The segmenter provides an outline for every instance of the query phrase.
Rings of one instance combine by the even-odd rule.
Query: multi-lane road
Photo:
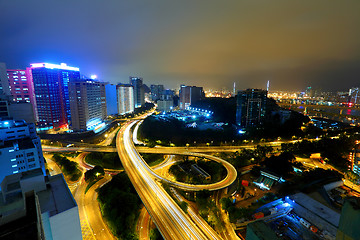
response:
[[[220,239],[220,237],[215,234],[211,230],[196,224],[192,221],[188,215],[184,213],[181,209],[154,178],[147,165],[136,150],[132,141],[131,128],[136,122],[135,120],[124,125],[120,130],[117,136],[117,149],[124,168],[145,206],[159,230],[165,239]]]

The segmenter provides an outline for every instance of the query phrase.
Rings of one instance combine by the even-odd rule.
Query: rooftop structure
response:
[[[0,167],[0,180],[2,180],[5,176],[38,168],[41,168],[44,172],[44,159],[43,157],[40,139],[36,134],[35,124],[31,123],[27,123],[22,120],[2,119],[0,122],[0,152],[1,156]]]
[[[38,212],[41,216],[37,225],[41,225],[45,239],[62,239],[66,240],[71,239],[82,239],[81,229],[80,224],[77,205],[64,179],[62,174],[53,176],[48,176],[44,177],[41,169],[36,169],[30,171],[7,176],[1,183],[2,190],[0,196],[0,225],[14,225],[31,211],[26,203],[28,195],[34,194],[37,202],[35,206]],[[16,231],[8,233],[6,233],[14,238]]]

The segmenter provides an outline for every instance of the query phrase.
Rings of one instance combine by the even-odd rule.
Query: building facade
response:
[[[356,87],[358,88],[351,88],[349,91],[349,102],[353,104],[359,104],[360,102],[360,88]]]
[[[0,153],[1,157],[0,166],[0,178],[3,179],[6,175],[10,175],[15,173],[28,171],[33,169],[40,168],[45,172],[44,161],[40,139],[36,134],[35,124],[31,123],[27,123],[23,120],[2,119],[0,122]]]
[[[111,115],[115,115],[118,114],[117,101],[117,94],[116,85],[107,83],[105,86],[106,98],[106,102],[107,116]]]
[[[34,92],[34,88],[32,78],[31,71],[30,67],[25,70],[19,69],[8,69],[7,71],[7,75],[9,83],[9,86],[10,92],[12,96],[12,100],[15,102],[25,102],[30,103],[33,107],[33,112],[36,113],[36,104]]]
[[[77,240],[82,240],[82,235],[78,207],[68,187],[62,174],[44,177],[43,172],[39,169],[29,171],[6,176],[1,183],[0,202],[0,234],[6,232],[5,239],[41,239],[64,240],[72,239]],[[30,219],[31,215],[35,215]]]
[[[236,121],[239,126],[244,128],[249,127],[253,127],[263,123],[264,119],[265,119],[266,107],[267,91],[259,89],[248,89],[243,91],[239,91],[237,97]]]
[[[145,104],[145,96],[143,84],[143,78],[134,77],[130,77],[130,83],[133,87],[134,97],[133,96],[134,102],[135,109],[136,108],[138,108]],[[119,114],[121,114],[120,111]]]
[[[0,94],[3,94],[8,96],[11,95],[9,87],[9,84],[7,76],[7,68],[5,63],[0,62]]]
[[[192,104],[203,99],[205,95],[202,87],[190,86],[181,85],[180,88],[179,94],[180,100],[180,109],[182,109],[184,110],[191,106],[191,104]]]
[[[134,102],[135,95],[134,92],[134,88],[132,85],[124,84],[120,84],[116,86],[117,96],[117,100],[118,114],[121,115],[122,115],[134,112],[135,105]]]
[[[68,127],[71,123],[71,116],[68,86],[70,79],[79,79],[80,75],[79,68],[67,66],[67,65],[63,63],[59,65],[46,63],[35,63],[30,66],[33,80],[36,103],[37,119],[38,126],[40,130],[46,130],[54,128],[61,128]]]
[[[156,101],[159,100],[164,90],[164,86],[162,85],[151,85],[150,88],[151,95],[151,99],[152,101]]]
[[[69,83],[69,96],[70,102],[71,116],[72,120],[71,129],[75,131],[89,131],[94,130],[103,123],[106,117],[106,108],[105,87],[105,83],[104,83],[89,79],[71,79]]]
[[[162,112],[167,112],[173,110],[173,107],[174,103],[172,99],[170,100],[158,100],[157,103],[157,109]]]

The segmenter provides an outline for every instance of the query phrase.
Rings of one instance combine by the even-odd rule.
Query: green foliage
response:
[[[186,213],[188,213],[188,203],[184,201],[181,201],[179,204],[180,208]]]
[[[95,166],[94,168],[87,171],[86,171],[84,175],[85,179],[86,182],[93,181],[100,177],[104,176],[105,172],[103,168],[100,166]]]
[[[147,153],[143,153],[141,154],[146,163],[150,166],[153,166],[163,161],[164,159],[163,155],[161,154]]]
[[[161,234],[157,228],[153,229],[150,231],[150,240],[163,240],[163,238]]]
[[[223,210],[228,211],[229,208],[233,205],[231,199],[229,198],[222,198],[220,201],[221,205]]]
[[[93,165],[97,165],[102,167],[105,169],[123,169],[121,162],[117,153],[116,152],[112,153],[98,152],[92,152],[87,155],[85,161],[90,164]]]
[[[360,176],[351,171],[347,171],[345,175],[345,178],[350,181],[354,183],[358,183],[360,179]]]
[[[198,161],[190,161],[185,158],[184,161],[173,165],[169,169],[169,173],[175,176],[176,180],[181,182],[193,184],[205,184],[217,182],[221,180],[225,177],[227,173],[225,168],[220,164],[216,162],[212,161],[196,160]],[[191,169],[191,165],[196,164],[211,176],[211,179],[206,179],[201,176],[195,172],[185,172],[179,167],[181,166],[185,169]]]
[[[99,189],[98,200],[100,204],[101,211],[104,217],[107,221],[109,227],[114,235],[122,239],[136,239],[136,236],[134,234],[136,222],[139,212],[141,201],[135,190],[132,185],[126,173],[119,173],[108,183]]]
[[[229,219],[231,223],[236,223],[237,220],[243,218],[247,219],[248,217],[249,219],[250,211],[250,210],[246,208],[237,208],[234,206],[232,206],[228,208]]]
[[[78,163],[68,160],[67,158],[57,153],[55,153],[52,158],[52,160],[58,164],[60,166],[61,170],[65,176],[69,178],[72,181],[76,181],[81,177],[82,173],[78,168]]]
[[[170,142],[178,146],[183,146],[187,144],[187,143],[192,144],[195,140],[198,144],[201,143],[206,143],[213,142],[213,144],[220,144],[221,142],[234,140],[239,138],[234,128],[230,125],[224,126],[224,130],[202,130],[191,128],[186,128],[185,123],[180,121],[175,118],[171,118],[166,120],[162,120],[152,116],[145,119],[142,125],[140,126],[139,131],[141,138],[149,139],[149,144],[155,144],[156,141],[159,140],[169,146]]]
[[[293,172],[292,162],[296,159],[295,158],[291,153],[285,152],[277,156],[274,155],[270,157],[265,159],[263,163],[267,169],[282,176],[287,176],[291,173]]]
[[[304,140],[300,142],[292,143],[283,143],[281,146],[282,151],[286,151],[295,154],[305,155],[310,156],[310,154],[320,152],[322,157],[328,159],[330,164],[333,165],[339,169],[344,171],[347,170],[347,161],[346,157],[348,153],[354,146],[354,138],[350,137],[343,136],[337,139],[324,138],[318,141],[312,141]]]
[[[199,214],[208,222],[210,226],[217,228],[221,232],[224,226],[221,220],[220,212],[215,203],[210,192],[207,190],[203,190],[196,193],[196,204],[199,210]]]
[[[298,191],[311,192],[318,189],[325,184],[332,182],[341,180],[343,177],[343,175],[336,171],[332,170],[326,170],[319,168],[306,172],[304,172],[300,175],[293,177],[291,181],[289,181],[281,185],[282,186],[278,193],[281,195],[288,195]]]

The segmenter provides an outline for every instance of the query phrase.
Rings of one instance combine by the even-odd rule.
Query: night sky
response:
[[[169,88],[178,88],[180,84],[197,85],[206,88],[224,88],[231,89],[234,80],[237,84],[237,88],[265,88],[267,80],[271,81],[271,90],[301,90],[308,85],[326,90],[346,90],[351,87],[360,85],[360,0],[354,0],[225,0],[184,0],[178,1],[164,0],[130,1],[116,0],[0,0],[0,62],[6,62],[8,68],[24,68],[35,62],[67,63],[80,68],[81,73],[86,75],[97,74],[101,80],[113,82],[128,82],[128,76],[142,76],[146,84],[163,84]]]

